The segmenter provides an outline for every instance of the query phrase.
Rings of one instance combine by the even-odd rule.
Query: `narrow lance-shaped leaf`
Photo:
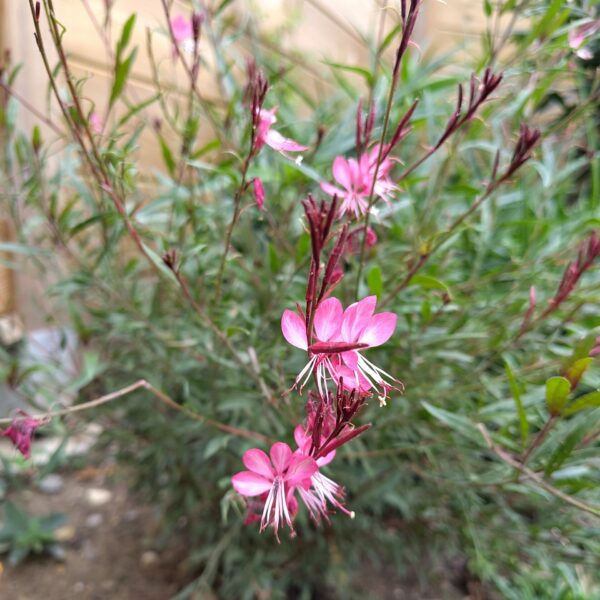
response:
[[[546,381],[546,402],[551,415],[556,416],[560,414],[567,401],[571,388],[569,380],[563,377],[552,377]]]

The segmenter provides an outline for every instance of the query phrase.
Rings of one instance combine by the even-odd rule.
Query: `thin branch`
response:
[[[258,440],[262,442],[269,442],[270,438],[260,433],[230,426],[200,414],[178,403],[166,394],[153,386],[143,378],[136,382],[120,389],[90,401],[63,409],[33,416],[37,419],[50,419],[92,409],[121,398],[139,389],[145,389],[169,407],[182,413],[195,420],[227,433],[241,437]],[[11,418],[1,418],[0,424],[9,424],[14,420]]]
[[[491,437],[484,424],[478,422],[477,427],[481,433],[489,449],[492,450],[497,457],[510,466],[522,473],[523,475],[532,480],[544,490],[567,503],[600,518],[600,507],[588,504],[568,495],[547,483],[542,476],[528,468],[507,452],[493,443]]]

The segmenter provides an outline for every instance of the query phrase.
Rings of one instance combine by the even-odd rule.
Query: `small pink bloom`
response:
[[[89,122],[91,129],[93,133],[98,135],[102,133],[103,129],[103,124],[100,116],[98,112],[95,111],[91,113],[89,118]]]
[[[600,29],[600,19],[598,19],[584,24],[569,31],[568,37],[569,41],[569,45],[581,59],[586,60],[593,58],[593,53],[589,48],[584,46],[585,41],[597,33]]]
[[[255,448],[247,451],[243,457],[243,461],[248,470],[238,473],[232,477],[232,484],[235,490],[242,495],[252,497],[266,494],[264,506],[261,518],[261,533],[267,526],[272,525],[277,540],[279,527],[286,524],[294,535],[292,519],[296,502],[293,497],[295,489],[299,487],[309,487],[311,478],[318,468],[316,462],[311,458],[298,453],[294,454],[286,443],[277,442],[270,449],[270,459],[262,450]]]
[[[310,456],[310,452],[312,444],[312,436],[307,433],[302,425],[298,425],[294,431],[294,437],[298,447],[299,452],[306,456]],[[334,459],[336,452],[334,449],[333,451],[328,453],[324,456],[315,460],[318,467],[324,466],[330,463]],[[325,437],[322,435],[322,443],[326,441]]]
[[[265,194],[264,187],[262,181],[257,177],[253,179],[253,186],[255,199],[257,207],[262,210],[264,208]]]
[[[304,146],[291,139],[285,137],[271,127],[277,120],[275,115],[277,111],[277,107],[270,110],[261,109],[259,113],[259,118],[254,145],[255,152],[259,150],[266,144],[287,158],[294,160],[288,153],[291,152],[299,152],[307,150],[307,146]]]
[[[368,207],[368,200],[373,183],[379,151],[379,145],[376,145],[370,152],[362,154],[358,160],[353,158],[347,159],[341,156],[336,157],[333,163],[333,177],[342,188],[337,187],[325,182],[321,183],[321,189],[331,196],[336,195],[342,200],[339,210],[340,217],[347,213],[351,213],[356,217],[366,214]],[[392,158],[386,157],[379,166],[373,192],[376,197],[389,201],[389,193],[397,188],[388,177],[393,164]]]
[[[19,415],[14,419],[11,425],[0,434],[5,437],[8,437],[19,452],[27,459],[30,457],[31,440],[36,429],[48,422],[44,419],[36,419],[30,416],[25,411],[19,411]]]
[[[175,42],[179,45],[186,44],[193,40],[194,35],[192,21],[181,15],[178,15],[170,21],[171,28]]]
[[[369,248],[373,246],[377,243],[378,239],[378,238],[374,230],[369,226],[367,227],[366,236],[366,244]]]
[[[367,360],[361,353],[364,349],[383,345],[392,335],[396,326],[397,318],[395,314],[389,312],[373,314],[376,304],[376,296],[370,296],[344,309],[337,298],[332,297],[321,302],[315,312],[313,338],[309,347],[304,319],[289,309],[283,312],[281,323],[282,332],[287,342],[301,349],[308,351],[310,360],[297,377],[295,382],[302,387],[315,370],[320,392],[323,396],[329,378],[336,383],[342,376],[345,389],[356,389],[361,393],[366,393],[372,389],[380,389],[380,402],[385,403],[387,392],[395,387],[391,382],[396,381],[393,377]]]
[[[350,511],[343,505],[344,491],[342,487],[322,474],[318,470],[311,476],[311,484],[309,488],[299,487],[298,492],[313,519],[318,523],[323,516],[328,521],[328,503],[339,509],[354,519],[354,512]],[[312,436],[306,433],[302,425],[298,425],[293,432],[298,448],[298,453],[307,456],[310,451],[312,443]],[[317,459],[316,463],[319,468],[328,465],[334,458],[337,451],[334,450]],[[323,437],[321,442],[327,441]]]

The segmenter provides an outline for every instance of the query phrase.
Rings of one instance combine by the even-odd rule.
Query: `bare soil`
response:
[[[73,473],[62,473],[63,484],[61,490],[50,494],[34,489],[25,490],[11,495],[11,499],[31,514],[39,515],[54,512],[67,514],[67,523],[56,533],[64,540],[61,544],[66,553],[62,562],[47,556],[31,557],[15,567],[0,562],[0,599],[17,600],[166,600],[175,594],[180,584],[175,577],[174,557],[165,555],[152,546],[155,532],[152,525],[155,521],[151,508],[140,504],[123,481],[114,481],[109,468],[87,469]]]
[[[189,581],[190,575],[181,570],[186,549],[175,542],[166,551],[156,547],[158,515],[129,489],[123,475],[111,464],[60,473],[58,490],[43,490],[30,485],[26,489],[10,494],[10,499],[29,513],[40,516],[52,512],[64,513],[68,518],[65,526],[56,531],[65,555],[62,562],[48,556],[31,556],[17,566],[7,565],[5,556],[0,555],[0,600],[168,600]],[[449,565],[423,588],[416,577],[400,577],[393,572],[367,570],[357,575],[357,591],[364,594],[365,599],[382,600],[498,600],[469,576],[464,564]],[[201,595],[194,600],[206,600]]]

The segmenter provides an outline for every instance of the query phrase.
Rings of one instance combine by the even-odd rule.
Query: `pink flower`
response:
[[[193,40],[193,28],[191,20],[179,15],[171,20],[171,27],[173,34],[173,36],[177,44],[181,44],[189,40]]]
[[[294,431],[294,437],[300,453],[306,456],[310,456],[310,452],[312,444],[312,436],[306,432],[304,427],[302,425],[298,425]],[[315,460],[318,467],[324,466],[330,463],[334,458],[336,453],[335,449],[324,456]],[[323,436],[321,442],[327,441]]]
[[[262,210],[264,208],[265,194],[264,187],[262,182],[260,178],[257,177],[253,179],[253,186],[256,204],[258,208]]]
[[[317,470],[311,477],[311,484],[309,488],[299,487],[298,492],[313,519],[318,523],[323,516],[328,521],[328,503],[342,511],[352,518],[355,516],[354,512],[348,510],[342,503],[345,495],[343,488]],[[312,444],[312,436],[307,433],[302,425],[298,425],[293,432],[298,448],[297,452],[302,455],[309,456]],[[334,458],[337,451],[334,450],[315,460],[319,468],[328,465]],[[323,437],[321,442],[327,441]]]
[[[270,458],[261,450],[256,448],[248,450],[243,457],[244,464],[249,470],[238,473],[232,477],[232,484],[235,490],[243,496],[252,497],[266,494],[264,506],[261,518],[261,533],[267,526],[272,525],[278,542],[278,528],[286,524],[294,535],[292,517],[298,507],[293,494],[296,488],[309,487],[312,475],[318,470],[315,460],[300,453],[293,453],[287,444],[278,441],[271,447]]]
[[[579,57],[584,60],[590,60],[593,56],[593,52],[587,47],[582,46],[586,40],[600,30],[600,19],[592,21],[570,30],[568,36],[569,42],[569,46],[574,49]]]
[[[336,383],[342,377],[345,389],[357,389],[359,393],[367,393],[372,389],[380,389],[380,402],[384,405],[388,390],[395,388],[393,377],[366,359],[360,352],[364,349],[382,345],[392,336],[397,322],[396,315],[389,312],[373,314],[376,304],[376,296],[370,296],[351,305],[344,310],[340,301],[336,298],[329,298],[321,302],[315,312],[313,337],[317,339],[308,343],[305,320],[292,310],[284,310],[281,321],[282,333],[289,343],[301,349],[308,351],[310,360],[297,377],[296,385],[304,379],[301,388],[315,370],[319,391],[323,396],[329,377]]]
[[[103,124],[100,116],[98,112],[95,111],[90,114],[89,120],[89,124],[93,133],[98,135],[102,133],[103,129]]]
[[[304,146],[291,139],[285,137],[275,130],[272,129],[272,125],[277,121],[275,114],[277,110],[277,106],[271,110],[261,109],[259,113],[259,117],[254,145],[254,150],[257,151],[266,144],[287,158],[294,160],[288,153],[291,152],[300,152],[308,149]]]
[[[367,227],[366,236],[366,244],[369,248],[373,246],[377,243],[378,239],[378,238],[374,230],[369,226]]]
[[[356,217],[366,214],[368,207],[368,200],[373,182],[379,150],[378,144],[368,153],[362,154],[358,160],[352,158],[348,159],[341,156],[336,157],[333,164],[333,176],[342,189],[325,182],[320,183],[323,191],[332,196],[336,195],[343,200],[338,211],[340,217],[347,213],[352,213]],[[397,189],[388,176],[393,164],[392,158],[386,157],[382,162],[378,170],[374,190],[374,195],[388,201],[390,192]]]
[[[36,429],[48,422],[44,419],[35,419],[23,411],[19,411],[19,416],[15,417],[11,425],[0,434],[5,437],[8,437],[19,452],[27,459],[30,457],[31,440]]]

